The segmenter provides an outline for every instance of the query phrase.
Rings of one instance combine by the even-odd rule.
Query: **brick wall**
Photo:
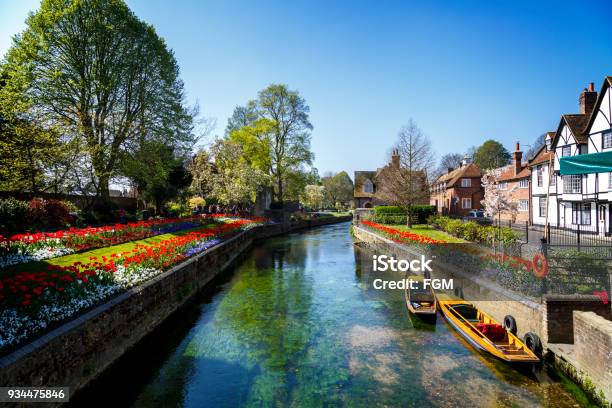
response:
[[[592,312],[573,311],[573,316],[574,337],[575,345],[575,358],[580,370],[584,371],[595,384],[604,394],[608,402],[612,401],[612,321],[606,319]]]
[[[573,316],[573,311],[578,311],[593,312],[610,320],[610,304],[605,305],[599,297],[591,295],[546,295],[544,301],[546,311],[544,317],[544,324],[546,329],[547,337],[546,341],[550,343],[563,343],[570,344],[574,343]]]

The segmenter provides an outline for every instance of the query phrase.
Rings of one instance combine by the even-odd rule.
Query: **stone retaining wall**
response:
[[[133,288],[59,327],[8,355],[0,358],[0,386],[68,386],[72,395],[99,375],[110,365],[183,305],[204,286],[225,269],[251,246],[254,241],[285,233],[292,230],[349,221],[350,217],[330,217],[288,225],[271,225],[254,228],[238,235],[182,263],[137,287]]]
[[[610,319],[610,305],[602,302],[601,298],[593,295],[546,295],[545,302],[547,312],[544,316],[545,320],[544,322],[549,343],[563,343],[570,344],[574,343],[574,329],[575,311],[594,312],[606,319]]]
[[[590,379],[595,385],[604,395],[608,403],[612,403],[612,321],[606,319],[592,312],[573,311],[573,320],[575,347],[575,358],[580,370],[587,374]]]

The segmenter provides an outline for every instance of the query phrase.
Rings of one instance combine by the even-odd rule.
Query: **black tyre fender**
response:
[[[543,349],[541,341],[538,335],[532,332],[528,332],[524,334],[523,340],[524,344],[538,357],[542,357],[542,353]]]
[[[506,315],[504,318],[503,323],[503,327],[507,330],[514,335],[516,335],[517,331],[517,324],[515,318],[511,315]]]

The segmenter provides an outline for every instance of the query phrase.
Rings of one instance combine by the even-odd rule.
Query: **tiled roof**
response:
[[[354,198],[369,198],[374,196],[374,194],[364,192],[362,187],[366,179],[369,179],[373,184],[377,173],[377,171],[355,171],[354,176]]]
[[[514,175],[514,164],[511,164],[501,168],[501,172],[497,180],[500,181],[508,181],[517,180],[525,178],[530,177],[531,173],[530,169],[526,165],[522,165],[522,169],[518,174]]]
[[[563,118],[570,129],[575,138],[578,143],[582,144],[588,142],[588,135],[585,135],[584,131],[588,120],[588,116],[584,114],[564,114]]]
[[[553,151],[547,151],[545,145],[543,145],[538,151],[533,159],[529,160],[528,165],[529,166],[531,167],[540,164],[545,163],[549,163],[551,159],[555,156]],[[550,133],[554,133],[552,132],[547,132]]]
[[[472,163],[465,166],[462,166],[448,173],[441,175],[434,183],[446,182],[448,188],[455,184],[459,179],[464,178],[478,177],[478,178],[482,177],[482,173],[479,167]]]

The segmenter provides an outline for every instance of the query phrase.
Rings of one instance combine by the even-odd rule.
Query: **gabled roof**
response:
[[[584,130],[584,134],[588,135],[594,121],[596,114],[600,107],[604,97],[606,93],[606,88],[612,87],[612,76],[606,76],[604,80],[596,102],[593,109],[589,119],[585,126]]]
[[[541,164],[545,163],[549,163],[552,158],[554,158],[554,152],[552,151],[547,151],[546,149],[546,145],[542,145],[536,154],[532,159],[528,161],[528,166],[531,167]],[[551,133],[553,132],[549,132],[547,133]]]
[[[530,177],[531,173],[530,168],[526,164],[522,166],[521,171],[515,175],[514,170],[514,164],[510,164],[501,168],[501,172],[497,180],[500,181],[510,181],[517,180]]]
[[[374,182],[375,176],[376,178],[377,171],[355,171],[354,176],[354,198],[369,198],[375,195],[372,193],[367,193],[363,191],[363,183],[367,180]]]
[[[459,179],[463,178],[482,177],[482,173],[479,167],[472,163],[460,167],[450,172],[442,175],[435,180],[434,183],[446,182],[447,188],[453,186]]]
[[[588,135],[585,134],[584,131],[588,118],[588,116],[584,114],[563,114],[560,121],[556,132],[551,145],[556,148],[558,140],[560,136],[563,125],[567,125],[571,131],[575,139],[578,144],[584,144],[588,142]]]

